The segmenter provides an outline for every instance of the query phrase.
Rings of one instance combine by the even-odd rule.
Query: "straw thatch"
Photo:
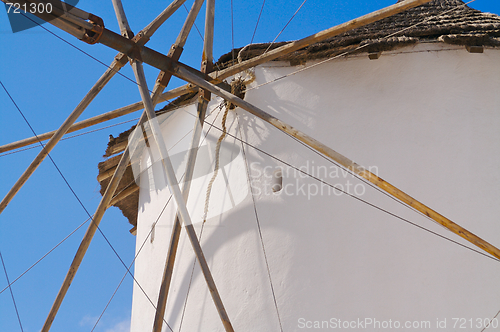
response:
[[[386,51],[416,43],[420,41],[437,41],[451,44],[467,46],[500,46],[500,17],[494,14],[486,13],[465,6],[462,0],[436,0],[373,23],[350,31],[322,42],[317,43],[298,51],[277,59],[283,61],[290,61],[292,65],[309,60],[331,57],[347,51],[354,53],[364,52],[371,53]],[[241,60],[245,60],[261,54],[268,48],[270,44],[256,44],[245,48],[240,54]],[[222,56],[219,60],[219,67],[229,66],[233,60],[231,52]],[[272,48],[278,47],[285,43],[279,43],[272,46]],[[243,48],[234,50],[237,55]],[[360,46],[364,46],[361,50],[353,51]]]

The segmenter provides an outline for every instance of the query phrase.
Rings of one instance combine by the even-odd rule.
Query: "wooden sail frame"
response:
[[[105,30],[102,42],[108,46],[114,46],[120,51],[137,61],[141,60],[169,73],[177,76],[208,91],[218,95],[264,120],[279,129],[295,137],[316,150],[341,164],[345,167],[374,184],[405,203],[428,216],[452,231],[495,257],[500,259],[500,250],[441,215],[355,163],[314,139],[239,98],[216,86],[204,77],[203,73],[144,47],[137,42],[133,45],[121,39],[117,35]],[[294,43],[286,48],[276,48],[272,54],[268,54],[251,59],[222,71],[212,74],[212,81],[218,81],[247,69],[321,40],[362,25],[370,23],[377,17],[383,18],[394,14],[399,11],[431,1],[429,0],[407,0],[392,6],[391,10],[381,10],[345,24],[340,28],[323,33],[319,33]],[[105,195],[96,213],[103,213],[108,206],[112,195]],[[114,191],[113,185],[118,183],[120,176],[118,169],[124,165],[121,163],[114,175],[107,190]],[[62,136],[58,130],[54,136],[54,143],[49,147],[52,148]],[[65,123],[59,130],[62,131],[67,130],[72,126]],[[7,205],[8,203],[0,205],[0,213]],[[19,190],[22,185],[16,184],[13,189]],[[94,227],[94,231],[98,227],[94,221],[90,227]],[[82,240],[82,245],[88,246],[90,242],[86,243]],[[8,196],[10,201],[16,193]],[[71,273],[77,272],[70,268]],[[28,178],[22,178],[24,183]],[[160,64],[161,60],[166,63]],[[126,156],[125,152],[122,161]]]

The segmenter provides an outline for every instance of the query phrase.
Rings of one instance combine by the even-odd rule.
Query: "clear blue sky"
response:
[[[104,66],[39,27],[13,34],[5,11],[0,9],[0,78],[36,132],[41,133],[57,129],[104,71]],[[16,278],[56,244],[88,218],[86,214],[47,158],[0,216],[0,247],[11,281]],[[53,325],[52,331],[90,331],[126,271],[100,234],[96,235]],[[87,224],[12,286],[24,331],[39,331],[51,306],[87,226]],[[110,134],[116,135],[132,126],[135,121],[63,141],[50,154],[89,212],[93,214],[101,198],[97,179],[97,164],[101,161]],[[396,0],[323,1],[308,0],[296,17],[280,37],[280,41],[298,39],[394,3]],[[140,100],[137,86],[117,74],[83,114],[80,120],[119,108]],[[304,0],[281,1],[267,0],[254,42],[272,41]],[[101,228],[127,265],[133,260],[136,238],[128,232],[131,227],[117,208],[110,208],[101,223]],[[96,330],[109,332],[126,331],[131,310],[132,280],[127,277]],[[31,131],[4,91],[0,89],[0,145],[33,136]],[[262,2],[234,0],[234,46],[240,47],[250,43]],[[37,147],[26,151],[0,156],[0,197],[4,196],[41,149]],[[170,1],[123,1],[131,26],[135,33],[143,28],[165,8]],[[216,2],[215,58],[231,50],[231,27],[230,0]],[[167,53],[188,13],[182,8],[164,24],[150,42],[149,47]],[[117,52],[102,45],[88,45],[46,23],[47,28],[106,64],[110,64]],[[118,31],[111,1],[81,0],[77,6],[102,17],[107,28]],[[20,331],[9,290],[0,293],[0,331]],[[195,29],[190,36],[181,61],[198,68],[201,56],[202,40]],[[469,6],[500,15],[500,2],[496,0],[478,0]],[[138,118],[137,113],[89,129],[94,129]],[[146,66],[146,74],[151,88],[158,71]],[[0,291],[8,284],[2,269],[0,269]],[[121,72],[133,80],[132,71],[127,66]],[[197,20],[198,27],[203,31],[203,17]],[[180,80],[174,80],[172,87],[180,85]],[[188,9],[193,1],[187,1]]]

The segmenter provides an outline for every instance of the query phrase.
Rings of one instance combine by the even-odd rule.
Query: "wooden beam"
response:
[[[133,60],[132,65],[138,84],[143,101],[145,105],[145,111],[148,117],[153,139],[156,143],[159,151],[169,188],[177,204],[179,216],[186,229],[189,238],[201,269],[208,286],[214,302],[226,331],[233,331],[232,327],[214,281],[195,232],[192,223],[185,201],[180,190],[170,158],[163,139],[162,134],[153,109],[153,102],[149,95],[145,76],[143,70],[142,63]]]
[[[134,112],[144,108],[142,101],[129,105],[82,121],[72,124],[66,133],[70,133],[98,124],[123,116]],[[53,131],[38,135],[37,137],[32,137],[0,146],[0,153],[2,153],[27,146],[38,143],[38,142],[47,140],[53,137],[56,132],[55,130]],[[186,93],[197,91],[199,88],[190,86],[187,91],[184,87],[179,87],[163,93],[159,93],[159,101],[166,101],[180,96]],[[117,152],[124,151],[122,150]]]
[[[171,234],[169,246],[158,297],[157,308],[154,319],[153,332],[161,332],[162,328],[164,314],[168,297],[169,291],[181,230],[181,223],[177,212]],[[210,94],[206,94],[204,91],[200,91],[197,113],[199,118],[195,122],[186,168],[182,190],[183,199],[187,202],[189,196],[190,186],[193,174],[200,140],[205,117],[208,104],[210,100]],[[201,71],[205,73],[211,69],[213,58],[214,7],[215,5],[214,0],[207,0],[206,10],[205,29],[204,47],[202,59],[202,67]],[[195,234],[194,230],[191,225],[187,230],[191,239]],[[233,329],[229,322],[228,328]]]
[[[197,85],[214,93],[247,111],[284,132],[298,139],[304,143],[379,187],[399,200],[407,204],[418,211],[428,216],[454,233],[497,258],[500,259],[500,250],[494,246],[445,217],[374,174],[368,171],[363,167],[308,135],[289,125],[249,103],[194,75],[190,72],[179,66],[176,70],[176,74],[187,81]]]
[[[221,71],[213,73],[212,78],[216,78],[220,80],[236,74],[245,70],[270,61],[282,56],[298,50],[310,45],[327,39],[346,32],[353,29],[372,23],[376,21],[393,15],[408,9],[430,2],[432,0],[406,0],[387,7],[341,24],[307,37],[287,44],[272,50],[266,53],[239,63]]]
[[[38,167],[48,154],[60,140],[90,103],[115,74],[126,64],[126,52],[118,54],[114,61],[93,87],[57,131],[53,134],[46,146],[42,149],[34,160],[10,190],[0,203],[0,215],[20,189]],[[145,44],[149,38],[146,39],[147,34],[142,34],[138,37],[145,37],[137,41]],[[179,0],[173,2],[177,3],[177,8],[183,3]],[[148,26],[150,31],[146,32],[149,34],[155,31],[153,28]],[[37,12],[36,15],[43,19],[45,16]],[[48,23],[54,23],[54,20]],[[60,28],[64,30],[63,26],[58,28]],[[166,14],[162,13],[165,16],[171,12]]]
[[[120,201],[125,199],[131,195],[139,191],[140,187],[138,186],[134,183],[134,184],[130,186],[124,190],[120,192],[120,193],[113,197],[109,204],[109,206],[113,206],[114,205]]]
[[[127,149],[122,156],[115,172],[100,202],[98,207],[86,232],[76,253],[61,287],[48,315],[41,331],[45,332],[49,331],[54,319],[67,292],[91,242],[106,210],[110,204],[111,200],[126,169],[129,159],[129,152]],[[146,119],[143,116],[141,120]]]
[[[46,157],[81,114],[102,89],[126,62],[123,62],[122,59],[115,59],[111,65],[99,79],[87,94],[60,127],[52,136],[49,141],[13,186],[0,203],[0,213],[4,210],[17,193]]]
[[[406,0],[384,8],[382,9],[347,22],[322,31],[302,39],[277,48],[263,55],[249,59],[240,63],[223,70],[214,72],[208,75],[212,78],[211,82],[216,83],[245,70],[275,59],[305,47],[313,43],[316,43],[348,31],[390,16],[411,8],[418,6],[431,1],[432,0]],[[183,89],[187,94],[191,87],[189,84],[178,88]]]

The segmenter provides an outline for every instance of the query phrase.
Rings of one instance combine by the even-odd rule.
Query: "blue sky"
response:
[[[42,133],[57,129],[105,70],[103,65],[39,27],[13,34],[3,8],[0,12],[0,79],[37,133]],[[0,216],[0,247],[11,282],[54,246],[87,219],[87,215],[51,163],[47,158]],[[90,331],[126,271],[100,234],[96,235],[53,325],[52,331]],[[97,164],[101,161],[110,134],[116,135],[132,126],[139,114],[135,113],[77,133],[112,125],[116,126],[63,141],[52,151],[51,156],[88,211],[93,214],[100,200]],[[24,331],[39,331],[51,306],[87,226],[84,226],[12,286]],[[329,1],[309,0],[280,37],[280,41],[298,39],[394,3],[396,0],[358,1]],[[80,120],[113,110],[140,100],[137,86],[117,74],[82,115]],[[267,0],[254,42],[267,42],[272,41],[304,0],[283,1]],[[133,260],[136,238],[128,232],[131,227],[117,208],[111,208],[106,213],[101,224],[102,230],[127,265]],[[132,280],[128,276],[95,331],[117,332],[127,330],[132,298]],[[0,145],[33,136],[28,126],[4,91],[0,89]],[[262,2],[234,0],[234,46],[240,47],[250,43]],[[40,150],[36,147],[25,151],[0,155],[0,196],[4,196]],[[123,1],[131,26],[135,33],[143,28],[167,6],[169,1]],[[214,54],[216,58],[231,50],[231,27],[230,0],[217,1]],[[188,13],[182,7],[160,29],[148,44],[152,49],[167,53]],[[117,52],[102,45],[88,45],[46,23],[46,28],[108,65]],[[108,30],[118,31],[111,1],[81,0],[77,6],[102,17]],[[0,331],[20,331],[9,290],[0,293]],[[200,63],[202,40],[195,29],[190,36],[181,60],[197,69]],[[469,6],[500,15],[500,3],[496,0],[477,0]],[[158,70],[146,66],[146,74],[151,88]],[[4,273],[0,270],[0,291],[7,285]],[[131,68],[126,66],[121,72],[133,80]],[[197,26],[203,31],[203,16],[197,20]],[[183,83],[176,79],[170,87],[175,87]],[[186,1],[187,8],[191,6],[192,1]]]

